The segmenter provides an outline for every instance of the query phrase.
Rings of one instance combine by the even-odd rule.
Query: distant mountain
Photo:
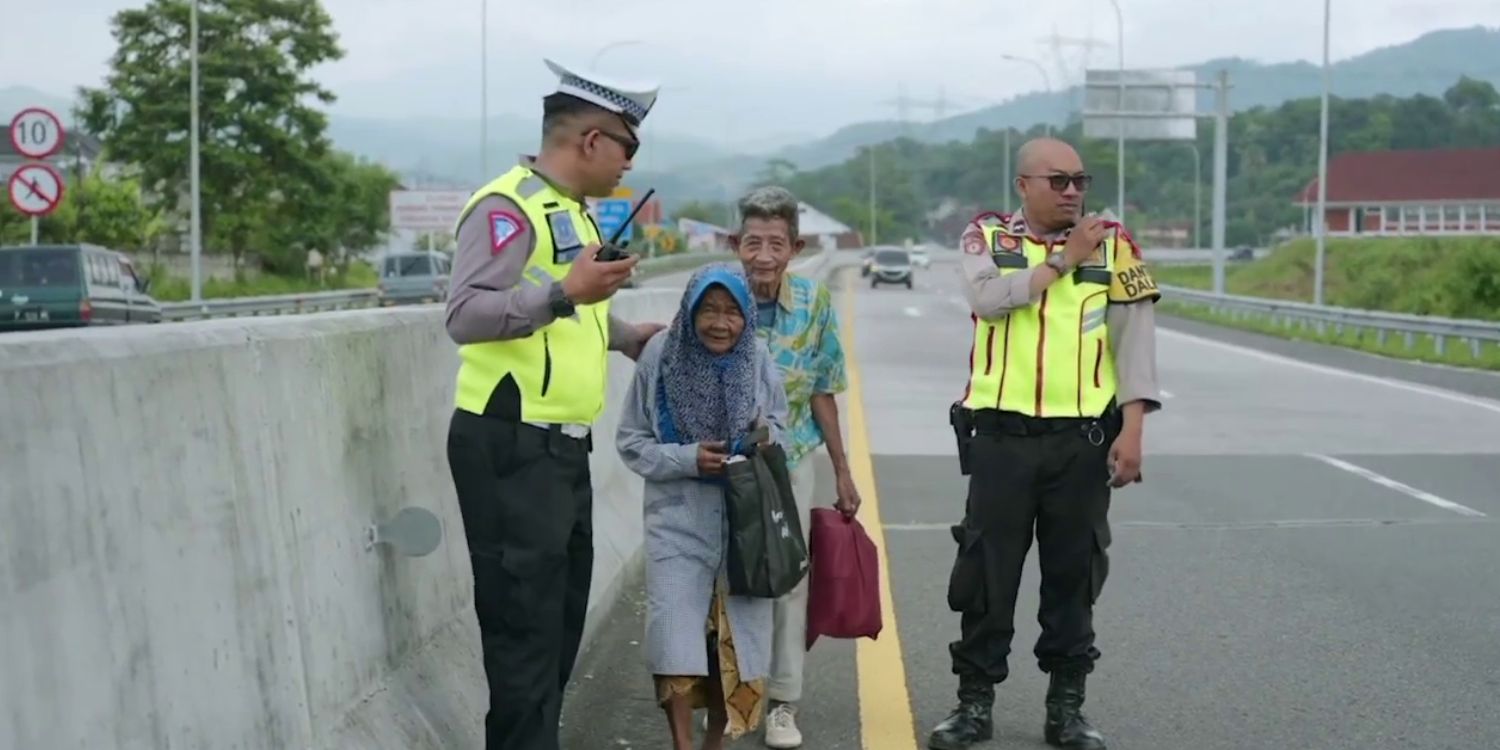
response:
[[[663,198],[670,208],[674,199],[708,198],[723,199],[743,188],[770,159],[784,159],[803,171],[840,163],[855,155],[860,148],[905,136],[924,142],[971,141],[980,129],[1026,128],[1045,123],[1062,124],[1068,121],[1083,98],[1080,86],[1058,91],[1024,93],[1002,104],[928,123],[868,122],[847,126],[826,137],[778,150],[759,159],[739,157],[712,164],[684,166],[672,176],[697,188],[685,196]],[[1364,98],[1385,94],[1403,97],[1419,94],[1439,96],[1463,75],[1500,85],[1500,29],[1477,27],[1430,32],[1408,43],[1383,48],[1334,64],[1329,75],[1334,96]],[[1213,80],[1221,69],[1229,73],[1231,109],[1238,111],[1321,94],[1321,67],[1306,62],[1267,64],[1230,57],[1190,66],[1205,83]],[[643,182],[665,183],[669,178],[643,172],[635,178]],[[1214,93],[1205,90],[1200,97],[1200,107],[1207,110],[1214,106]],[[713,180],[698,182],[696,176],[713,176]]]
[[[14,114],[27,107],[40,106],[51,110],[63,120],[65,128],[72,123],[71,104],[69,99],[51,94],[26,86],[0,87],[0,127],[7,127]]]

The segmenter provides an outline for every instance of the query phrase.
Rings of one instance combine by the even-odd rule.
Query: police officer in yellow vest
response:
[[[1140,480],[1143,415],[1160,408],[1155,372],[1153,303],[1159,296],[1136,246],[1121,225],[1082,214],[1089,178],[1075,149],[1056,139],[1037,139],[1020,148],[1015,186],[1024,201],[1021,213],[1007,216],[983,215],[968,226],[961,240],[963,286],[975,320],[971,371],[964,399],[953,408],[961,461],[971,478],[964,520],[952,530],[959,547],[948,590],[948,606],[961,614],[961,637],[948,647],[959,683],[957,708],[931,732],[929,748],[957,750],[991,738],[994,685],[1007,678],[1017,590],[1035,529],[1041,571],[1040,636],[1034,651],[1041,670],[1050,674],[1043,738],[1056,747],[1096,750],[1106,747],[1102,736],[1081,714],[1086,678],[1098,657],[1091,613],[1107,574],[1111,490]]]
[[[548,60],[560,83],[544,100],[541,151],[475,192],[459,219],[446,330],[459,347],[460,363],[447,449],[473,567],[476,609],[491,700],[485,723],[486,750],[559,750],[558,725],[563,693],[579,648],[589,596],[593,557],[590,471],[591,425],[604,408],[608,351],[620,351],[633,359],[660,324],[626,324],[610,314],[610,298],[631,275],[636,259],[598,259],[602,239],[584,198],[608,196],[620,182],[640,144],[636,131],[654,104],[657,87],[614,84],[579,75]]]

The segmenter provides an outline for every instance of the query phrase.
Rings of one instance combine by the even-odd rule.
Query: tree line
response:
[[[330,17],[317,0],[199,0],[199,111],[201,223],[204,252],[232,254],[236,263],[253,256],[265,273],[299,274],[310,250],[343,266],[351,254],[380,244],[389,224],[388,193],[400,184],[396,175],[383,166],[334,149],[327,134],[327,115],[319,108],[335,98],[308,75],[314,67],[343,57]],[[104,144],[98,165],[86,175],[70,176],[69,190],[57,212],[40,223],[42,242],[92,242],[125,251],[144,251],[165,243],[187,248],[190,206],[190,0],[151,0],[144,8],[119,11],[111,21],[116,46],[103,86],[80,89],[81,103],[74,114],[79,126]],[[0,243],[28,240],[29,222],[7,205],[0,210]]]
[[[898,242],[907,238],[953,244],[964,222],[980,211],[1004,208],[1009,190],[1012,208],[1019,204],[1006,177],[1006,131],[982,129],[972,142],[935,144],[899,139],[867,148],[843,163],[805,171],[783,161],[769,162],[756,184],[779,183],[868,237],[873,224],[878,242]],[[1279,231],[1302,224],[1303,210],[1293,205],[1296,194],[1317,174],[1320,104],[1316,98],[1289,101],[1275,107],[1259,107],[1234,114],[1229,122],[1226,239],[1228,245],[1264,244]],[[1500,95],[1491,83],[1463,77],[1440,97],[1424,96],[1330,100],[1330,155],[1348,151],[1496,146],[1500,141]],[[1129,142],[1125,151],[1127,219],[1137,233],[1154,226],[1191,226],[1194,218],[1194,142]],[[1083,138],[1077,119],[1053,134],[1078,146],[1088,171],[1096,177],[1086,200],[1090,209],[1117,205],[1115,141]],[[1214,124],[1200,121],[1197,143],[1201,199],[1202,246],[1210,242]],[[1009,132],[1010,172],[1015,172],[1014,153],[1026,139],[1045,134],[1043,125]],[[695,216],[723,215],[723,207],[694,203],[678,211]],[[872,174],[876,194],[872,213],[871,199]]]

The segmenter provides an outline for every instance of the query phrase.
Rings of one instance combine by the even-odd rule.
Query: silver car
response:
[[[381,305],[415,304],[441,302],[447,299],[451,270],[451,263],[446,255],[439,252],[416,252],[387,254],[383,259],[378,290]]]
[[[910,255],[905,249],[880,249],[875,254],[871,261],[870,279],[871,287],[875,288],[882,284],[903,284],[910,290],[913,286],[913,267]]]

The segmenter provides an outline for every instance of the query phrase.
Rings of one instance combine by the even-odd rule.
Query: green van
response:
[[[33,245],[0,247],[0,332],[6,331],[161,322],[161,306],[148,293],[150,284],[138,276],[132,263],[124,254],[96,245],[77,244],[73,245]]]

